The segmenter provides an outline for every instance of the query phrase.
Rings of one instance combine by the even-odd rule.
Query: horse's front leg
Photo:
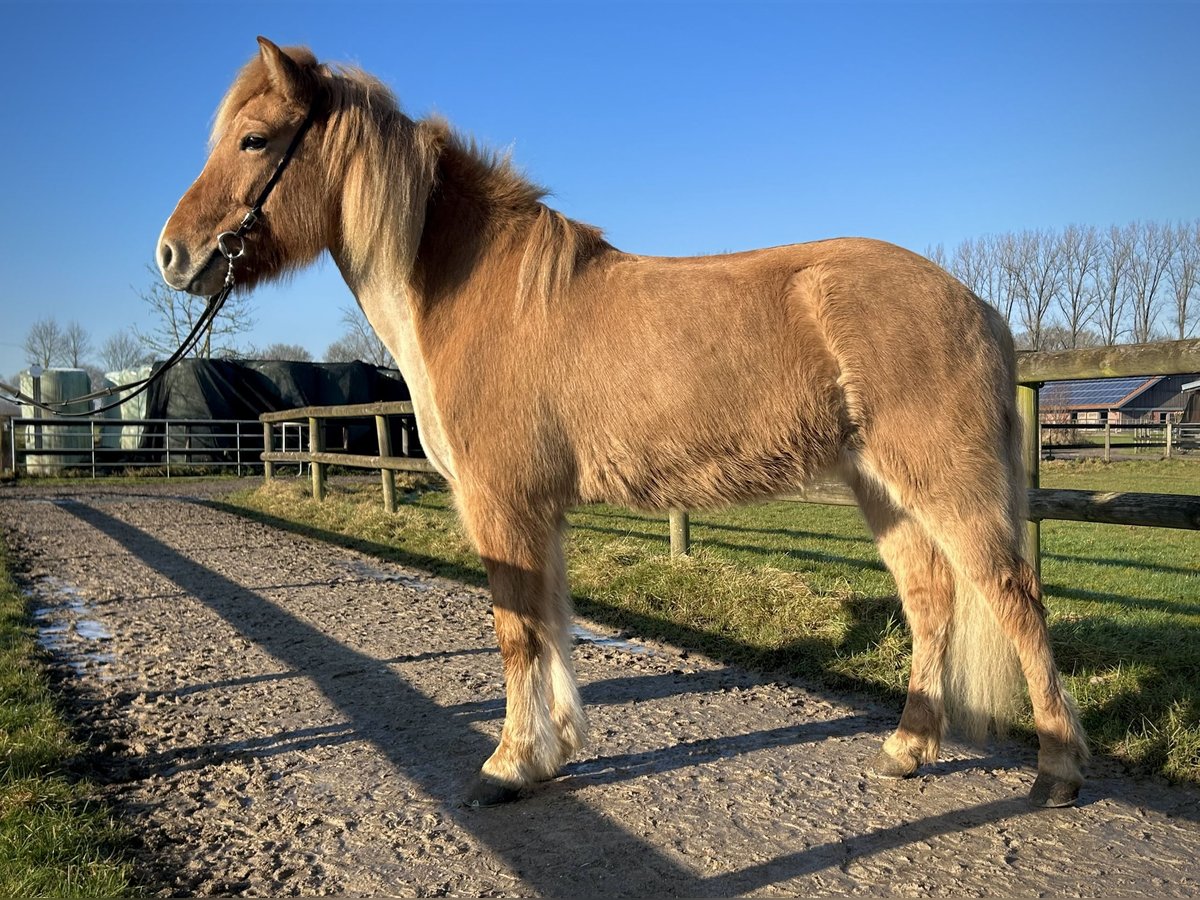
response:
[[[585,726],[570,659],[568,639],[569,605],[562,569],[559,515],[547,516],[546,512],[462,503],[466,523],[486,567],[493,600],[496,633],[503,662],[506,687],[506,716],[500,743],[485,765],[467,801],[473,805],[492,805],[515,799],[522,788],[555,774],[564,760],[582,741]]]

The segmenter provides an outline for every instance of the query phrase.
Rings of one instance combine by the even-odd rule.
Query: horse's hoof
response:
[[[1077,800],[1082,782],[1068,781],[1058,777],[1043,773],[1039,773],[1030,792],[1029,801],[1032,806],[1040,808],[1052,808],[1073,806]]]
[[[917,771],[917,763],[913,761],[905,761],[890,754],[884,749],[880,749],[871,760],[869,764],[874,773],[883,777],[899,779],[909,777]]]
[[[483,773],[477,780],[468,795],[466,802],[467,806],[475,808],[491,807],[512,802],[518,799],[520,795],[520,787],[499,780]]]

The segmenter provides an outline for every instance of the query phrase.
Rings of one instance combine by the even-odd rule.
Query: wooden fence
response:
[[[274,477],[274,466],[278,463],[310,463],[313,497],[318,500],[324,500],[327,466],[333,465],[380,470],[385,506],[388,512],[395,512],[395,471],[408,471],[437,474],[427,459],[393,455],[390,429],[388,422],[390,416],[414,415],[412,402],[396,401],[340,406],[308,407],[269,413],[261,415],[264,451],[261,456],[264,466],[264,478],[268,481]],[[325,451],[324,422],[331,419],[361,419],[374,418],[379,452],[375,456]],[[274,424],[308,421],[309,451],[275,451]],[[409,447],[403,446],[402,453],[407,454]]]
[[[1049,519],[1200,530],[1200,496],[1124,492],[1040,489],[1041,446],[1038,390],[1044,382],[1083,378],[1183,374],[1200,371],[1200,339],[1080,350],[1019,354],[1017,401],[1024,428],[1023,441],[1029,502],[1028,543],[1032,562],[1040,569],[1040,521]],[[331,465],[380,470],[386,509],[395,511],[394,471],[437,473],[425,459],[392,455],[388,417],[414,414],[411,402],[387,402],[348,406],[308,407],[261,415],[265,450],[262,455],[265,479],[272,479],[276,463],[310,463],[314,498],[324,499],[327,466]],[[326,419],[375,418],[379,455],[367,455],[326,452],[323,437]],[[849,488],[841,482],[819,482],[775,499],[837,505],[857,505]],[[273,424],[306,420],[309,428],[309,451],[278,452],[274,450]],[[684,510],[669,511],[671,555],[687,554],[690,544],[689,513]]]

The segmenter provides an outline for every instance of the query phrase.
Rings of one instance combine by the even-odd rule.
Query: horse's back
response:
[[[678,504],[699,507],[768,495],[807,482],[836,465],[862,428],[916,429],[944,401],[956,408],[989,406],[978,394],[1005,380],[1005,342],[986,306],[949,275],[918,255],[879,241],[848,238],[709,257],[661,258],[616,255],[579,286],[583,292],[564,313],[569,377],[555,385],[576,447],[582,496],[650,507]]]

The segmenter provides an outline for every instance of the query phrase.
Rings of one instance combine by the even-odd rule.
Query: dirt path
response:
[[[1034,812],[1025,806],[1034,752],[1012,744],[984,753],[953,745],[932,773],[899,783],[867,777],[862,765],[896,719],[897,712],[754,676],[658,645],[627,648],[585,639],[576,648],[594,742],[557,778],[514,806],[478,811],[456,804],[499,732],[503,715],[501,672],[482,592],[289,534],[172,494],[170,485],[133,495],[78,488],[72,495],[12,487],[0,490],[0,518],[82,721],[94,732],[110,793],[143,837],[147,872],[166,894],[286,894],[720,896],[743,894],[1196,895],[1200,888],[1200,792],[1123,776],[1113,763],[1099,762],[1078,809]]]

